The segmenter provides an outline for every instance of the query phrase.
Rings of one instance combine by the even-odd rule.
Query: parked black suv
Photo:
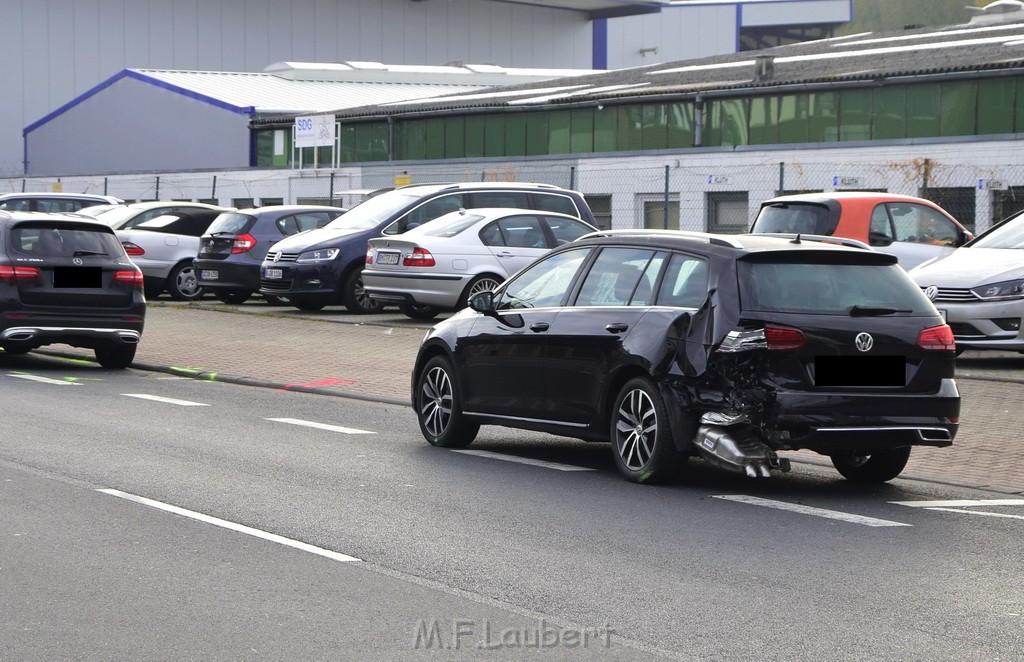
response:
[[[44,345],[58,343],[94,349],[97,361],[106,368],[124,368],[131,364],[143,330],[146,306],[143,290],[143,274],[131,261],[111,228],[99,223],[31,212],[0,213],[0,345],[6,354],[21,354]]]
[[[342,304],[352,313],[378,313],[386,304],[369,298],[363,290],[361,273],[364,266],[368,239],[383,235],[398,234],[460,208],[519,208],[566,213],[595,225],[594,217],[582,195],[577,192],[549,185],[528,183],[411,184],[369,198],[323,228],[283,239],[270,251],[262,265],[260,292],[265,295],[285,297],[299,309],[314,310],[333,304]]]
[[[771,469],[789,469],[777,451],[808,449],[830,456],[840,474],[854,481],[881,482],[894,478],[905,468],[912,445],[949,446],[958,430],[960,399],[954,377],[955,347],[951,329],[891,255],[796,238],[670,232],[610,231],[592,234],[558,248],[491,292],[474,295],[469,308],[432,328],[423,342],[413,372],[413,401],[423,435],[432,445],[454,447],[470,444],[482,424],[498,424],[611,443],[617,468],[631,481],[646,482],[664,478],[689,455],[700,455],[715,465],[752,476],[768,476]]]

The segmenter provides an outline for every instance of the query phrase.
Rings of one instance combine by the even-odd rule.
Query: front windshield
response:
[[[968,244],[969,247],[1007,249],[1024,249],[1024,215],[1020,215],[998,227],[992,229]]]
[[[424,190],[409,191],[401,190],[394,190],[368,199],[361,203],[327,224],[324,228],[348,230],[368,230],[376,227],[398,212],[412,204],[423,196]]]

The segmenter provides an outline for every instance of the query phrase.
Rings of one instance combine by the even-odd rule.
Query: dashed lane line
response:
[[[900,505],[917,508],[935,509],[936,508],[951,508],[989,506],[1024,506],[1024,499],[998,499],[976,500],[967,499],[963,500],[915,501],[891,501],[890,504]]]
[[[27,374],[21,374],[9,373],[8,376],[47,384],[58,385],[76,385],[80,386],[82,384],[75,382],[55,379],[39,376]]]
[[[567,472],[582,472],[595,471],[595,469],[528,458],[480,450],[469,450],[461,449],[452,451],[452,452],[494,459],[509,462],[535,466]]]
[[[306,552],[322,556],[339,562],[357,562],[361,559],[261,530],[194,511],[113,489],[98,489],[99,492],[195,520],[247,535],[297,549]]]
[[[183,400],[147,394],[139,394],[125,393],[124,396],[153,401],[182,406],[210,406],[209,404]]]
[[[740,503],[775,509],[862,525],[872,527],[909,527],[913,525],[904,523],[814,507],[744,495],[713,495],[713,498]]]
[[[290,418],[267,418],[266,420],[283,423],[319,429],[347,434],[377,434],[371,431],[345,427]]]
[[[949,508],[939,507],[932,507],[925,510],[959,513],[967,514],[1000,518],[1024,520],[1024,516],[1005,513],[972,510],[966,509]]]

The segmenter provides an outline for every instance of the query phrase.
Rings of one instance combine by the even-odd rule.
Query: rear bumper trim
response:
[[[68,327],[34,326],[9,327],[0,334],[0,339],[13,342],[34,342],[42,340],[54,340],[70,337],[85,337],[97,339],[111,340],[124,344],[136,344],[140,341],[141,333],[133,329],[106,328]]]

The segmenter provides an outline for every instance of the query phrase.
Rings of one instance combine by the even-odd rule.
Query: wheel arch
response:
[[[669,416],[667,424],[677,450],[689,454],[690,444],[697,431],[698,425],[696,416],[689,413],[676,391],[652,375],[642,366],[633,364],[625,366],[609,378],[602,402],[602,410],[599,414],[599,420],[604,423],[605,429],[609,426],[615,402],[622,388],[627,382],[636,377],[645,377],[653,382],[661,395]]]
[[[444,342],[437,340],[433,342],[429,342],[422,347],[416,358],[412,372],[411,379],[411,392],[412,398],[411,402],[415,405],[415,401],[419,376],[426,363],[438,356],[444,356],[452,363],[453,369],[457,372],[459,370],[452,351]]]

